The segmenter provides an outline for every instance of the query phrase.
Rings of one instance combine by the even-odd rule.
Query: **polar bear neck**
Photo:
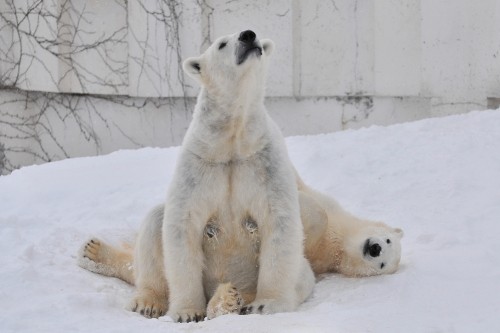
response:
[[[200,92],[198,102],[206,102],[211,109],[218,109],[234,113],[242,109],[255,109],[251,106],[259,105],[263,105],[265,86],[265,78],[259,75],[259,71],[255,70],[252,71],[248,70],[238,79],[219,80],[211,79],[206,80]]]
[[[237,94],[237,98],[231,98],[226,94],[215,93],[206,88],[202,88],[198,97],[194,115],[184,143],[193,153],[209,161],[217,163],[225,163],[232,160],[242,160],[246,159],[262,149],[265,144],[264,136],[267,131],[267,113],[263,103],[263,94],[258,92],[251,94]]]

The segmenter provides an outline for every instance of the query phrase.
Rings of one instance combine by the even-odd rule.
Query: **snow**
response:
[[[271,315],[225,316],[200,323],[176,324],[166,316],[159,319],[147,319],[123,309],[134,292],[132,287],[116,279],[103,277],[77,267],[76,256],[81,245],[91,236],[98,236],[114,244],[133,239],[141,219],[150,208],[164,199],[179,148],[121,151],[105,156],[73,159],[20,169],[0,179],[0,332],[130,332],[396,332],[500,332],[500,257],[498,253],[500,230],[500,109],[384,127],[378,127],[313,136],[293,137],[287,139],[291,159],[306,182],[340,201],[349,211],[362,217],[386,221],[389,225],[404,228],[402,263],[396,274],[366,278],[348,278],[333,274],[323,276],[316,285],[313,295],[296,312]]]

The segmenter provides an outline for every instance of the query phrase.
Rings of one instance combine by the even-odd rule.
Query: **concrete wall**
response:
[[[64,0],[24,1],[6,0],[0,3],[0,175],[20,166],[71,157],[100,154],[123,148],[179,145],[188,125],[198,87],[182,73],[180,65],[184,58],[199,54],[218,36],[247,29],[253,29],[258,36],[274,39],[276,48],[268,80],[268,109],[287,135],[312,134],[379,124],[383,125],[498,106],[500,99],[500,2],[496,0],[336,0],[330,1],[308,0],[239,1],[187,0],[183,1],[141,0]]]

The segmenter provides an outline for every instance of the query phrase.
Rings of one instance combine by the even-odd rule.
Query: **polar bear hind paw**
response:
[[[101,248],[101,243],[98,239],[94,238],[91,238],[86,244],[83,249],[83,253],[82,256],[91,260],[95,262],[100,262],[99,257],[100,252]]]
[[[108,276],[114,276],[116,273],[115,267],[111,264],[109,258],[107,257],[109,253],[109,246],[102,242],[96,238],[92,238],[84,244],[80,251],[78,262],[79,266],[88,270],[96,273]]]
[[[226,283],[224,284],[220,284],[217,289],[213,296],[209,302],[207,308],[207,315],[208,319],[212,319],[222,315],[232,313],[236,314],[240,313],[241,308],[244,304],[244,300],[241,294],[236,287],[235,287],[230,283]]]

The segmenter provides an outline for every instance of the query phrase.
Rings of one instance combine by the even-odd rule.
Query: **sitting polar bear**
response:
[[[270,40],[258,40],[252,31],[221,37],[199,57],[186,59],[183,69],[202,85],[192,121],[184,139],[180,155],[165,204],[154,208],[143,221],[134,250],[115,248],[94,238],[84,245],[79,261],[81,266],[93,272],[120,278],[136,286],[138,290],[130,308],[148,317],[158,317],[166,313],[177,322],[201,321],[207,313],[210,319],[225,313],[273,313],[293,310],[311,294],[314,284],[314,273],[338,272],[351,276],[364,276],[395,272],[399,264],[401,231],[382,224],[358,219],[343,211],[335,201],[307,187],[295,171],[289,159],[283,138],[278,128],[267,114],[263,102],[266,71],[273,44]]]

